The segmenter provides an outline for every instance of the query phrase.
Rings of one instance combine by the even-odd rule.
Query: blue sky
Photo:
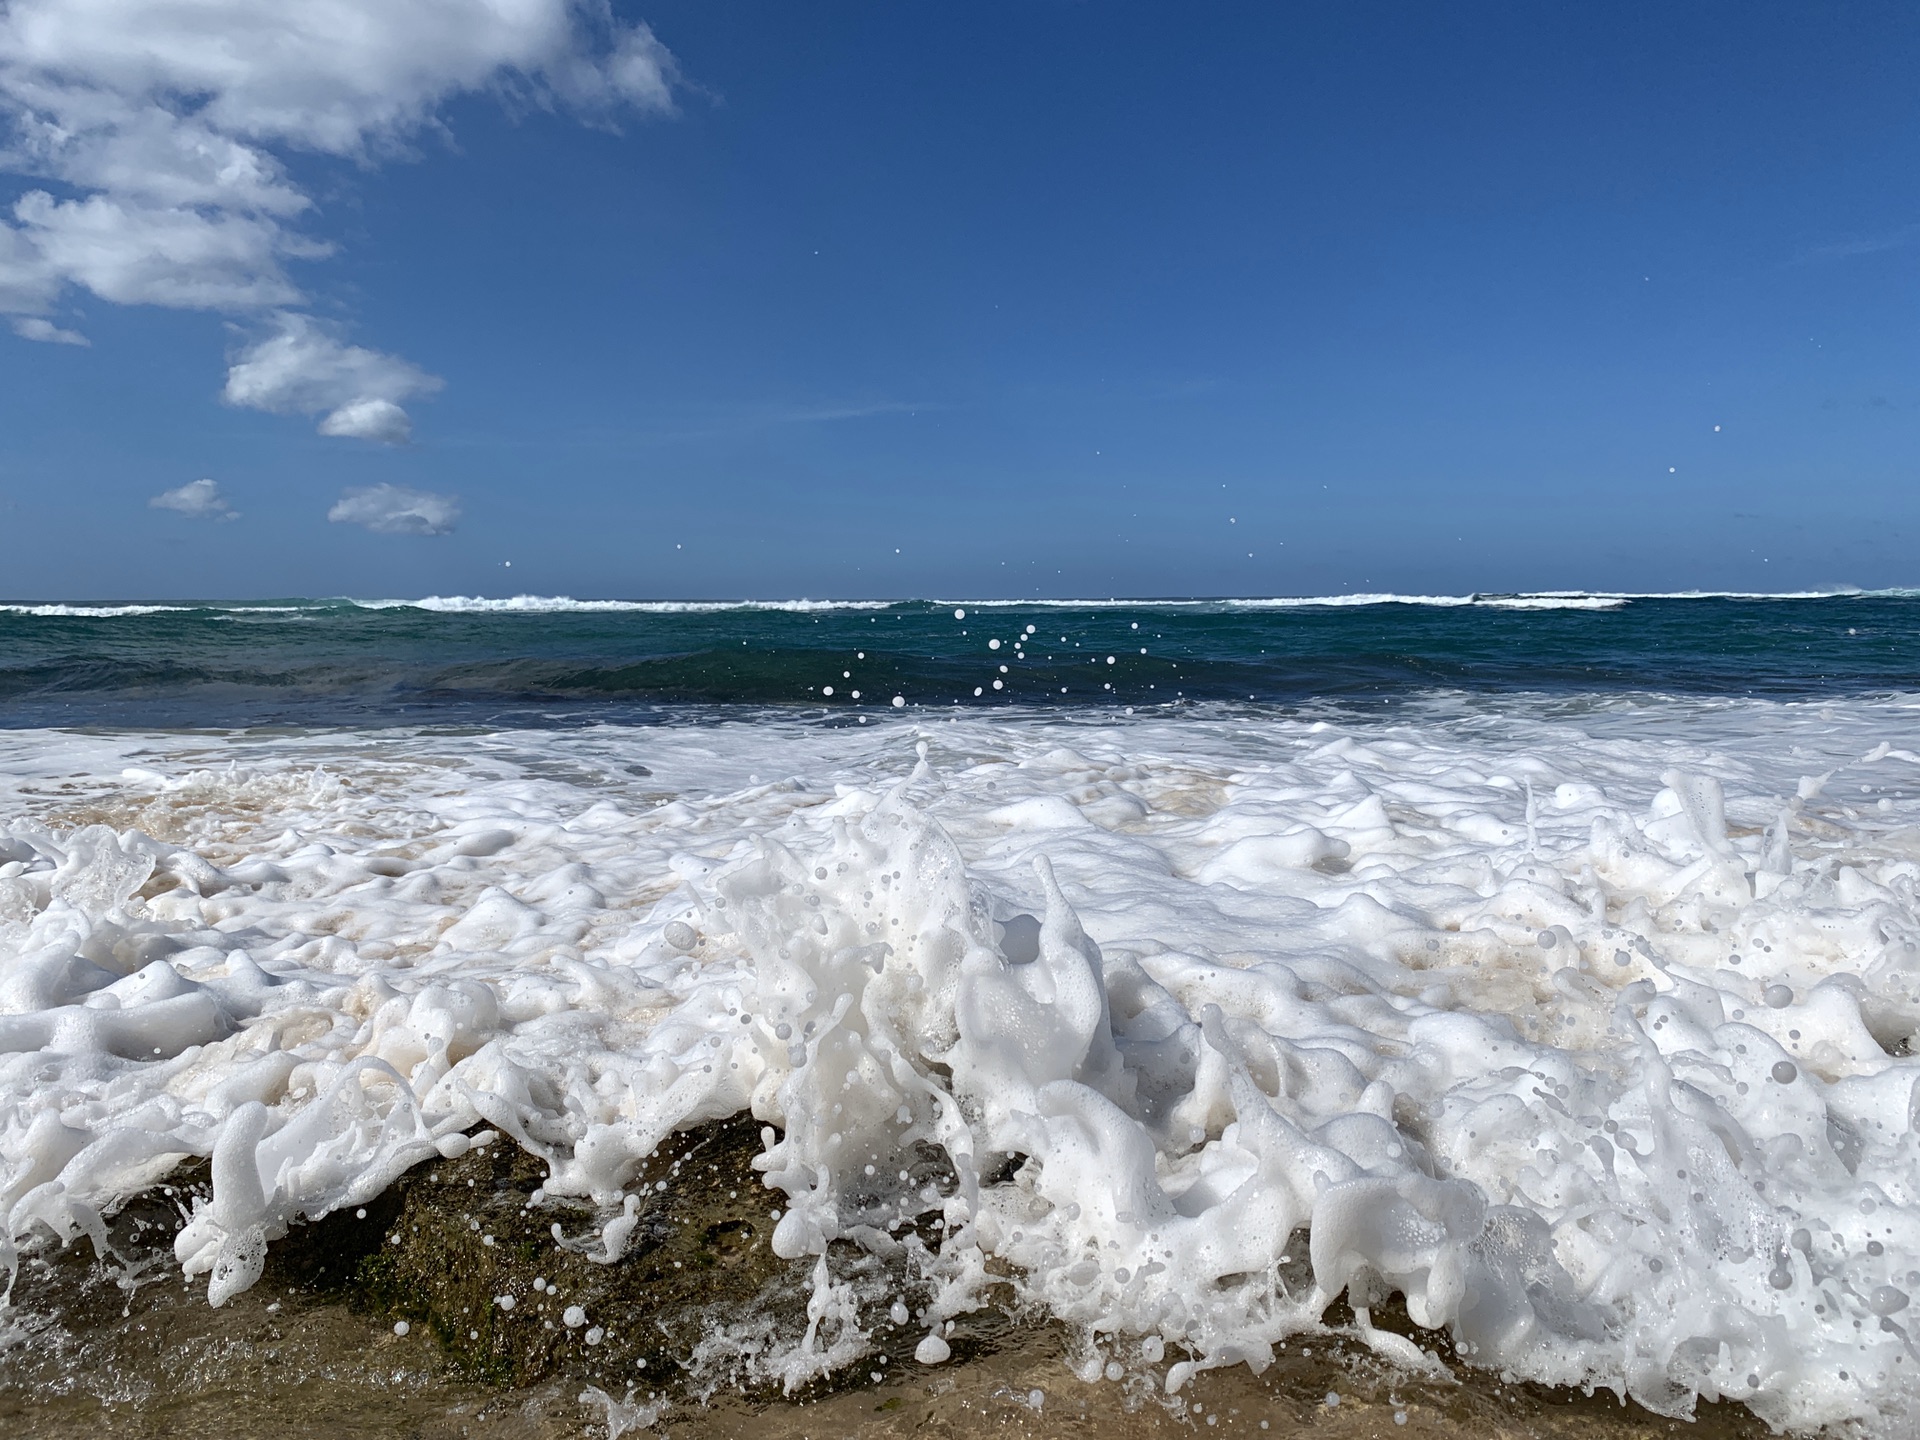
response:
[[[633,596],[1223,594],[1915,585],[1920,113],[1920,12],[1896,5],[1567,5],[619,4],[610,13],[566,0],[411,0],[375,55],[321,32],[249,50],[287,11],[259,0],[15,0],[0,24],[0,97],[17,129],[1,188],[0,307],[29,338],[0,332],[0,592],[12,598],[556,593]],[[232,27],[231,64],[206,72],[188,23]],[[230,156],[204,184],[185,154]]]

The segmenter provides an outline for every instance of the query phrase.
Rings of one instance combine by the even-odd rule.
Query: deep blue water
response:
[[[812,709],[828,719],[904,706],[1159,707],[1192,702],[1377,706],[1436,692],[1675,693],[1800,697],[1920,690],[1920,594],[1877,593],[1813,597],[1719,597],[1352,603],[1196,602],[892,603],[823,608],[577,609],[546,602],[521,610],[476,609],[468,602],[286,601],[193,605],[115,614],[103,607],[0,607],[0,726],[172,726],[587,723],[660,720],[722,704]]]

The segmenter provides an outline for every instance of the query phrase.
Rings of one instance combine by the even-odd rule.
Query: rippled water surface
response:
[[[1313,601],[685,604],[439,598],[408,602],[297,601],[249,605],[87,606],[43,603],[0,606],[0,717],[7,724],[577,723],[585,718],[655,721],[693,703],[820,707],[842,715],[892,706],[1134,706],[1202,701],[1373,705],[1431,691],[1584,693],[1643,690],[1783,696],[1840,695],[1920,687],[1920,599],[1903,593],[1780,598],[1564,596],[1390,597]]]

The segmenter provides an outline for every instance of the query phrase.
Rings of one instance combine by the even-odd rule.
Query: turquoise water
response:
[[[707,606],[537,599],[385,601],[312,600],[152,606],[14,605],[0,609],[0,725],[511,724],[660,720],[681,707],[750,705],[817,709],[828,717],[902,706],[1138,707],[1200,702],[1368,707],[1434,692],[1679,693],[1797,697],[1903,691],[1920,687],[1920,594],[1878,593],[1787,597],[1500,596],[1263,601],[928,602]]]

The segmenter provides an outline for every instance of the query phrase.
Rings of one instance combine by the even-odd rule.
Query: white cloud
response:
[[[12,323],[12,328],[16,334],[23,338],[36,341],[86,347],[91,343],[85,336],[77,332],[59,327],[44,318],[36,316],[15,317]]]
[[[392,400],[381,398],[364,398],[354,400],[335,408],[323,417],[317,429],[324,436],[357,438],[399,445],[407,443],[411,436],[411,421],[404,409]]]
[[[38,189],[25,194],[15,205],[14,214],[28,230],[51,274],[113,302],[190,309],[245,310],[296,302],[300,293],[279,267],[279,256],[301,249],[268,218],[180,208],[160,209],[133,207],[101,194],[63,202]]]
[[[0,312],[12,315],[39,315],[51,308],[60,291],[62,282],[37,246],[17,230],[0,221]]]
[[[151,508],[171,510],[193,518],[228,521],[240,519],[239,512],[232,510],[227,500],[220,494],[218,483],[209,478],[203,478],[163,492],[148,501]]]
[[[273,317],[274,332],[244,350],[229,369],[223,398],[230,404],[285,414],[323,415],[319,428],[321,434],[402,443],[410,437],[410,420],[399,402],[441,389],[442,381],[399,357],[343,343],[308,316],[284,312]]]
[[[604,0],[0,0],[0,170],[51,184],[28,191],[0,221],[0,315],[44,319],[70,286],[109,301],[268,316],[273,333],[256,350],[279,343],[304,296],[287,262],[323,258],[330,249],[296,228],[315,207],[288,170],[286,156],[307,153],[367,163],[402,154],[423,134],[443,130],[439,109],[456,95],[487,92],[521,106],[564,107],[597,124],[631,112],[671,112],[677,77],[673,59],[646,26],[618,21]],[[322,433],[394,438],[408,427],[395,394],[372,390],[312,406],[270,400],[263,408],[325,411]],[[375,354],[334,343],[346,355]]]
[[[358,524],[377,534],[441,535],[451,533],[461,515],[456,497],[387,484],[349,488],[328,512],[328,519],[333,522]]]

